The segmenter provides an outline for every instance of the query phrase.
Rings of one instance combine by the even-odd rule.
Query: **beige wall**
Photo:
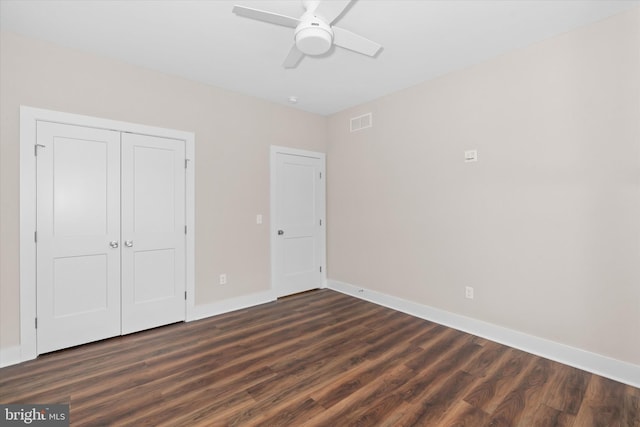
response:
[[[326,118],[272,104],[253,98],[107,59],[82,53],[8,33],[1,33],[0,41],[0,350],[19,345],[19,106],[23,105],[195,132],[196,138],[196,305],[268,290],[270,285],[269,244],[269,147],[273,144],[325,152]],[[218,286],[217,276],[223,272],[228,274],[228,285]],[[255,225],[255,216],[258,212],[264,215],[263,226]]]
[[[640,10],[637,9],[331,116],[328,125],[328,269],[330,279],[360,286],[632,363],[640,365]],[[349,134],[349,118],[372,111],[374,128]],[[464,164],[463,151],[478,148],[480,162]],[[464,299],[464,286],[475,287],[475,300]]]

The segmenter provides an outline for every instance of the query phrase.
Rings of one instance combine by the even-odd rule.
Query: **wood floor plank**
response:
[[[286,405],[286,407],[270,410],[272,411],[266,413],[263,420],[259,421],[257,419],[254,425],[258,427],[285,426],[297,426],[301,425],[306,421],[324,412],[324,408],[320,407],[312,398],[306,397],[300,402],[296,401],[292,404]]]
[[[570,427],[574,425],[574,416],[572,415],[548,406],[541,403],[535,411],[530,411],[522,417],[521,421],[517,425],[521,427]]]
[[[480,343],[475,339],[471,340],[474,344],[481,345],[482,349],[478,357],[474,358],[473,362],[467,365],[464,370],[475,377],[478,378],[486,377],[494,363],[506,352],[507,347],[493,342]]]
[[[483,411],[469,404],[463,400],[457,400],[440,423],[441,426],[446,427],[472,427],[483,426],[487,424],[489,420],[489,415]]]
[[[625,411],[625,385],[614,381],[593,375],[587,387],[583,402],[576,417],[575,425],[581,427],[612,427],[619,426],[623,427],[622,420],[628,416],[622,413]]]
[[[436,385],[444,381],[451,375],[455,373],[460,364],[464,364],[471,356],[482,347],[470,341],[463,341],[459,347],[455,347],[450,351],[443,354],[436,364],[431,365],[429,369],[422,369],[418,375],[402,388],[401,395],[405,401],[411,402],[419,399],[432,388]],[[412,363],[408,367],[415,367],[416,365]]]
[[[629,394],[625,394],[623,398],[624,399],[623,406],[621,421],[621,425],[626,426],[640,426],[640,398],[636,395]]]
[[[488,413],[493,413],[500,403],[513,388],[524,374],[529,366],[533,364],[535,359],[520,351],[512,349],[508,349],[494,364],[489,375],[485,378],[477,382],[474,387],[464,398],[466,402]]]
[[[473,380],[473,376],[463,371],[459,370],[450,374],[442,384],[425,393],[421,399],[415,400],[412,406],[412,410],[406,412],[404,416],[397,421],[399,425],[405,426],[434,425],[438,425],[445,416],[447,412],[458,400],[463,392],[466,390]]]
[[[509,393],[493,412],[490,424],[494,426],[514,426],[518,425],[526,409],[533,410],[537,409],[536,400],[537,394],[541,393],[550,375],[551,369],[551,362],[545,359],[535,357],[535,362],[520,382]]]
[[[366,377],[367,383],[362,383],[357,380],[353,381],[358,386],[352,387],[344,387],[345,383],[350,386],[350,382],[342,383],[334,396],[329,390],[317,400],[321,401],[324,399],[325,414],[313,421],[321,420],[323,425],[338,425],[361,424],[363,418],[373,422],[385,416],[386,412],[390,406],[394,408],[402,402],[402,398],[395,392],[398,386],[407,382],[412,376],[412,371],[403,365],[395,365],[387,364],[383,366],[374,364],[375,369],[369,368],[365,374],[369,374],[373,371],[379,371],[378,376]],[[411,351],[416,347],[407,347],[405,351]]]
[[[47,354],[22,364],[0,369],[0,403],[69,403],[72,426],[283,426],[355,426],[396,427],[400,426],[473,427],[477,426],[640,427],[640,390],[635,388],[365,301],[323,289],[193,322],[181,323]]]
[[[587,387],[591,374],[572,367],[560,365],[554,370],[557,374],[557,382],[548,387],[549,392],[543,400],[547,406],[572,415],[576,415],[582,404]]]

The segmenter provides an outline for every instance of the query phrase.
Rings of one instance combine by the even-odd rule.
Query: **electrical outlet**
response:
[[[256,224],[259,225],[263,223],[263,218],[262,214],[257,214],[256,217]]]
[[[465,288],[465,298],[469,299],[473,299],[474,297],[474,291],[473,287],[467,286]]]
[[[219,283],[220,285],[224,285],[227,284],[227,275],[225,274],[220,274],[219,279]]]

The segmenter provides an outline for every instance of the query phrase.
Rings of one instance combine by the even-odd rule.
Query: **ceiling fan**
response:
[[[301,17],[297,18],[238,5],[234,5],[233,12],[237,15],[295,29],[294,34],[294,44],[291,48],[283,64],[284,68],[295,68],[302,58],[306,55],[315,56],[324,54],[334,45],[369,56],[375,56],[381,48],[381,45],[340,27],[332,26],[333,22],[337,20],[354,0],[301,0],[306,11]]]

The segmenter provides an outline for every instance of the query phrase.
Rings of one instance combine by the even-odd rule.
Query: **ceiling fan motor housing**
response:
[[[331,27],[318,18],[314,17],[313,18],[304,20],[296,27],[295,34],[295,42],[298,49],[302,52],[308,55],[320,55],[326,53],[331,47],[333,40],[333,34]]]

